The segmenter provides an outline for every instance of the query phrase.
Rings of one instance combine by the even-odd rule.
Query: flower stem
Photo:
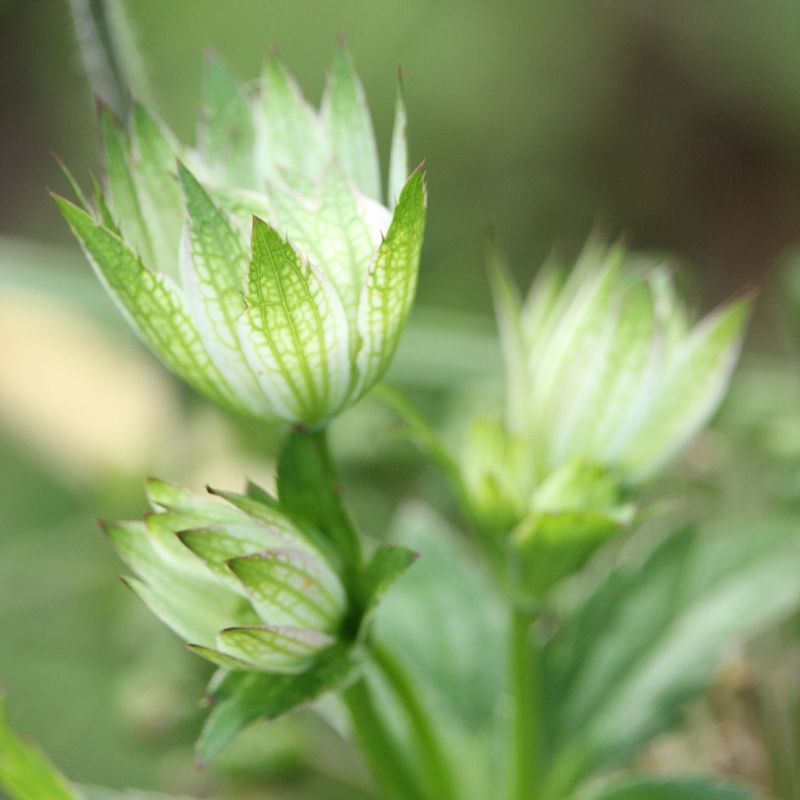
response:
[[[512,612],[510,631],[510,680],[513,702],[511,739],[512,745],[512,782],[510,800],[538,800],[542,781],[540,712],[541,680],[538,648],[533,638],[533,625],[538,614],[515,606]]]
[[[408,717],[416,748],[416,758],[428,791],[427,795],[434,800],[457,800],[459,795],[455,780],[446,754],[431,720],[430,715],[404,668],[391,652],[384,647],[374,646],[373,653],[375,661]]]
[[[388,729],[383,718],[376,709],[366,678],[362,677],[342,691],[342,697],[349,710],[360,748],[377,784],[387,797],[397,800],[427,800],[406,757]]]

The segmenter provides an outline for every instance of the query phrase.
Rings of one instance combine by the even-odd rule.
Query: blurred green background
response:
[[[384,158],[391,130],[396,69],[402,65],[409,108],[411,159],[426,161],[430,199],[417,311],[394,375],[434,409],[443,395],[498,373],[483,258],[490,238],[505,252],[524,286],[551,249],[574,254],[594,226],[628,238],[635,248],[669,253],[681,267],[699,306],[708,306],[750,285],[765,286],[748,350],[777,358],[743,389],[728,419],[741,437],[739,454],[762,451],[781,460],[774,473],[781,493],[796,480],[799,448],[791,326],[779,324],[775,286],[800,239],[800,3],[795,0],[532,2],[505,0],[127,0],[158,112],[183,139],[192,140],[203,51],[214,47],[244,80],[255,78],[265,51],[275,45],[311,99],[318,100],[337,38],[344,31],[366,88]],[[82,69],[67,0],[0,0],[0,679],[8,685],[11,721],[38,739],[62,768],[78,781],[211,792],[236,777],[239,797],[256,769],[246,741],[218,774],[201,776],[191,770],[191,743],[202,714],[196,703],[209,672],[138,606],[114,577],[122,570],[92,520],[141,514],[143,475],[154,472],[199,489],[206,482],[238,487],[244,474],[269,482],[272,439],[231,425],[178,387],[119,323],[45,190],[68,191],[51,153],[56,152],[84,184],[88,170],[98,171],[93,99]],[[411,486],[417,461],[383,441],[381,411],[368,405],[341,420],[337,439],[352,485],[363,490],[358,511],[365,521],[383,521]],[[266,769],[288,778],[301,772],[291,743],[305,734],[290,723]],[[384,460],[383,472],[362,467],[376,453]],[[256,731],[253,751],[277,740]],[[366,431],[376,432],[378,444],[363,452]]]

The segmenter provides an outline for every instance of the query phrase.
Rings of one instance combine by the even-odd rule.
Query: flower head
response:
[[[414,553],[399,547],[379,547],[368,562],[348,570],[335,544],[309,522],[295,518],[263,490],[250,484],[246,494],[208,490],[217,496],[197,495],[171,483],[151,478],[146,485],[152,511],[141,521],[103,523],[115,547],[137,576],[125,580],[135,593],[199,655],[226,669],[278,673],[299,673],[311,670],[324,652],[345,653],[362,637],[386,588],[414,561]]]
[[[105,523],[105,529],[123,558],[138,576],[126,581],[159,618],[180,635],[192,649],[213,662],[229,668],[282,672],[301,671],[325,648],[334,643],[347,608],[346,593],[341,581],[317,542],[290,521],[281,511],[252,496],[221,493],[227,501],[195,495],[173,484],[151,479],[146,486],[153,511],[141,522]]]
[[[505,421],[480,418],[475,422],[465,451],[464,480],[473,515],[483,529],[514,533],[515,546],[541,571],[551,556],[565,570],[569,559],[579,562],[631,515],[632,508],[624,502],[623,491],[652,477],[680,452],[714,412],[723,396],[739,349],[750,302],[738,298],[692,325],[664,267],[634,259],[620,246],[606,248],[590,241],[570,274],[553,266],[544,267],[523,302],[501,263],[493,264],[493,286],[507,371],[508,406]],[[535,577],[546,590],[553,574]]]
[[[386,200],[382,192],[376,145],[363,91],[346,51],[338,49],[320,112],[309,105],[277,58],[269,58],[259,84],[246,94],[215,60],[207,64],[204,105],[196,149],[179,146],[170,133],[141,106],[135,105],[127,131],[104,109],[101,114],[106,173],[105,192],[96,187],[94,209],[76,189],[80,206],[55,198],[99,276],[139,334],[167,366],[208,397],[239,413],[315,426],[324,423],[365,394],[388,369],[414,297],[425,214],[425,188],[421,168],[407,178],[403,97],[398,102]]]

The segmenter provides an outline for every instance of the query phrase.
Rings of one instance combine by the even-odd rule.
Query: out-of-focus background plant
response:
[[[699,441],[682,464],[683,477],[706,479],[710,490],[696,505],[716,514],[715,529],[737,531],[761,517],[764,541],[800,523],[800,257],[800,5],[796,1],[644,4],[629,0],[582,4],[431,0],[395,3],[228,0],[129,0],[125,5],[147,71],[137,87],[184,140],[191,140],[203,50],[212,46],[243,79],[257,75],[265,52],[274,44],[312,98],[318,98],[339,30],[345,32],[370,100],[379,142],[389,142],[395,92],[387,77],[402,64],[411,116],[411,164],[425,158],[432,191],[417,307],[391,375],[446,430],[456,431],[475,397],[498,403],[487,387],[501,372],[485,277],[484,254],[490,236],[508,257],[524,287],[553,245],[574,254],[595,224],[629,235],[637,249],[669,252],[703,308],[750,285],[763,287],[739,375],[716,427]],[[92,519],[138,516],[144,506],[141,475],[160,474],[199,490],[204,482],[239,489],[243,474],[269,485],[274,445],[268,434],[234,424],[183,388],[148,355],[118,319],[44,189],[67,190],[52,150],[80,177],[99,168],[94,109],[67,0],[0,0],[0,679],[11,688],[7,711],[15,726],[36,737],[63,771],[79,782],[259,797],[264,778],[274,779],[276,797],[316,797],[308,765],[344,783],[360,785],[364,776],[331,727],[301,715],[245,735],[212,772],[192,772],[191,750],[201,713],[195,706],[210,670],[184,650],[113,577],[122,569]],[[743,778],[778,798],[800,799],[800,623],[791,616],[729,654],[710,694],[688,706],[677,733],[658,740],[644,758],[651,770],[709,771]],[[373,400],[339,420],[331,432],[358,520],[365,529],[384,530],[396,506],[415,493],[456,514],[446,483],[409,448],[382,433],[389,413]],[[800,580],[765,561],[761,591],[790,598]],[[744,599],[757,608],[765,598],[755,593]]]

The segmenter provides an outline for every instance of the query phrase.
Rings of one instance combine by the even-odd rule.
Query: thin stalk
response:
[[[391,652],[381,646],[374,646],[373,651],[375,662],[407,715],[414,739],[417,760],[428,790],[428,796],[434,800],[458,800],[458,789],[447,756],[431,720],[431,716],[402,665]]]
[[[533,638],[533,625],[537,614],[515,606],[512,612],[510,631],[510,680],[513,702],[511,739],[512,755],[512,773],[511,800],[539,800],[542,782],[540,709],[541,681],[538,649]]]
[[[342,691],[342,697],[350,713],[359,746],[378,786],[386,795],[394,800],[428,800],[405,756],[392,735],[385,725],[383,719],[376,709],[366,679],[362,677]]]

